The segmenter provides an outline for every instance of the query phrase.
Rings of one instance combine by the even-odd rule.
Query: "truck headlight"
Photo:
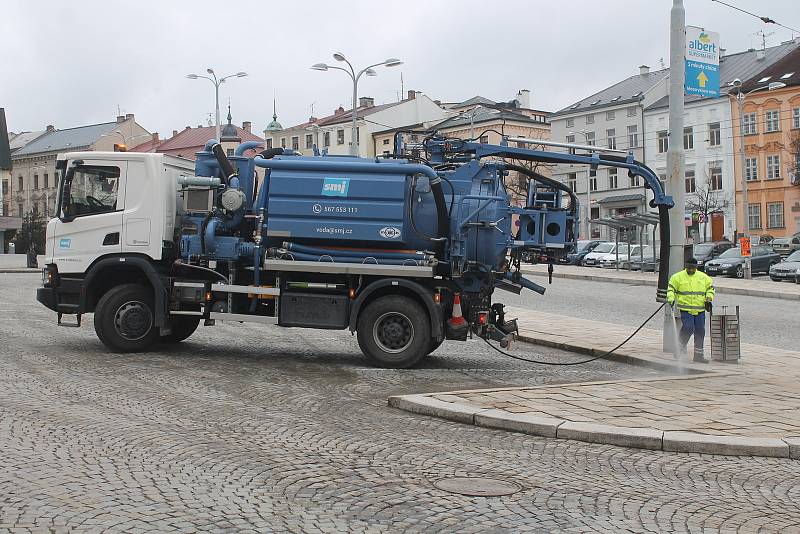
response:
[[[47,264],[42,272],[42,282],[44,287],[52,288],[59,286],[59,276],[57,266],[56,264]]]

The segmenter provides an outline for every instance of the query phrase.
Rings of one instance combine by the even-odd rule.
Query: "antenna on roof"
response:
[[[403,95],[405,95],[404,87],[404,83],[403,74],[401,70],[400,75],[400,82],[401,84],[400,97],[398,100],[398,101],[403,98]]]
[[[761,38],[761,49],[762,51],[766,49],[766,38],[771,36],[775,34],[775,32],[772,32],[767,34],[762,30],[758,30],[758,31],[750,35],[760,36]]]
[[[666,68],[665,64],[664,59],[662,56],[660,59],[660,64],[661,70],[664,70]]]

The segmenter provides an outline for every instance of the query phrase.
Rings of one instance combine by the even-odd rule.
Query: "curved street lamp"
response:
[[[190,74],[186,75],[186,78],[191,79],[195,79],[202,78],[211,81],[215,88],[215,100],[216,122],[216,140],[219,141],[220,137],[220,118],[219,95],[219,86],[224,83],[228,78],[244,77],[248,75],[247,73],[242,71],[219,78],[216,77],[215,71],[211,68],[207,68],[206,72],[210,75],[210,77],[196,74]]]
[[[363,75],[371,77],[376,76],[377,72],[372,67],[380,66],[391,67],[400,66],[403,62],[396,58],[389,58],[381,62],[370,65],[357,72],[353,66],[342,53],[333,53],[333,58],[337,61],[346,63],[348,68],[329,65],[325,63],[316,63],[309,68],[316,71],[341,70],[350,76],[353,82],[352,109],[351,141],[350,150],[350,154],[354,156],[358,156],[357,113],[357,87],[359,79]]]

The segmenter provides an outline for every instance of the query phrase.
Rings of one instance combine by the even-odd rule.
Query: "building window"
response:
[[[618,189],[618,169],[614,168],[609,168],[608,173],[609,189]]]
[[[746,114],[743,114],[743,126],[744,135],[753,135],[757,133],[756,120],[756,113],[750,113]]]
[[[658,153],[666,153],[668,150],[668,133],[665,129],[657,132]]]
[[[796,129],[800,128],[800,107],[793,109],[793,113],[792,118],[793,116],[793,128]]]
[[[685,173],[685,193],[696,193],[696,183],[695,172],[692,170],[687,170]]]
[[[282,148],[286,148],[286,138],[281,138],[281,146]]]
[[[629,179],[630,187],[639,187],[640,185],[640,178],[637,174],[633,176],[629,176]]]
[[[33,179],[33,188],[34,190],[39,189],[39,178],[38,174],[34,174]]]
[[[4,196],[9,194],[8,188],[9,189],[8,185],[8,181],[4,180],[2,183],[2,193]],[[4,210],[4,214],[5,213],[8,211]]]
[[[667,190],[666,186],[667,178],[666,174],[660,174],[658,177],[661,185],[662,191],[666,192]]]
[[[356,130],[356,143],[359,144],[360,142],[360,127],[357,127]]]
[[[575,192],[577,188],[577,174],[575,173],[569,173],[568,176],[568,185],[571,191]]]
[[[765,112],[765,132],[776,132],[780,130],[779,114],[779,110],[771,110]]]
[[[767,170],[766,180],[781,179],[780,170],[780,155],[768,155],[766,158]]]
[[[324,132],[323,137],[323,146],[325,147],[329,147],[330,145],[330,132]]]
[[[721,137],[720,122],[708,124],[709,137],[708,140],[710,146],[719,146],[721,143]]]
[[[575,143],[575,136],[573,135],[569,135],[567,136],[566,137],[566,143],[573,144]],[[575,148],[569,148],[568,150],[569,154],[575,154],[576,152]]]
[[[305,148],[310,150],[313,146],[313,135],[311,134],[306,134],[305,137]]]
[[[768,228],[784,228],[784,209],[783,202],[773,202],[767,203],[768,219]]]
[[[24,207],[23,203],[18,203],[18,216],[22,217],[25,213],[24,211]]]
[[[49,175],[48,173],[44,173],[43,178],[43,186],[45,189],[49,188]]]
[[[383,139],[382,143],[384,144],[382,145],[389,145],[390,141],[390,139],[386,138],[388,139]]]
[[[273,141],[270,137],[269,139],[266,139],[266,144],[265,148],[268,149],[272,149],[273,147]]]
[[[722,163],[719,161],[714,161],[709,163],[709,189],[716,191],[723,189],[723,184],[721,167]]]
[[[292,136],[291,141],[292,144],[291,145],[293,150],[299,150],[299,136]]]
[[[22,176],[19,176],[18,179],[18,192],[20,192],[23,190],[24,186],[24,181]]]
[[[587,145],[594,146],[595,146],[595,132],[588,132],[587,131],[586,136]]]
[[[615,111],[611,110],[606,112],[606,120],[610,121],[615,119]]]
[[[233,157],[234,155],[234,149],[230,148],[228,148],[227,151],[227,156],[229,157]]]
[[[691,150],[694,148],[693,135],[693,127],[685,127],[683,134],[683,140],[684,150]]]
[[[627,108],[627,115],[628,117],[632,117],[636,116],[636,107],[634,106],[632,106]]]
[[[566,126],[567,128],[571,128],[574,127],[574,118],[567,118],[566,121]]]
[[[590,175],[589,182],[590,191],[594,192],[597,191],[598,187],[597,188],[598,183],[597,178],[595,173],[595,177]]]
[[[761,229],[761,208],[760,204],[748,204],[748,225],[750,230]]]
[[[594,122],[594,114],[587,114],[585,120],[586,120],[586,124],[593,124]]]
[[[339,129],[341,130],[337,130],[337,145],[343,145],[345,141],[344,140],[344,133],[345,133],[343,129]]]
[[[629,144],[629,148],[634,148],[638,147],[638,129],[637,125],[631,125],[627,127],[628,138]]]
[[[589,172],[589,176],[592,177],[596,177],[597,175],[597,170],[595,169],[590,169]]]
[[[489,135],[484,135],[480,137],[479,142],[483,144],[488,144],[489,141],[488,136]]]
[[[607,144],[608,148],[612,149],[616,149],[617,147],[615,132],[615,129],[608,129],[606,130],[607,140]]]
[[[758,181],[758,162],[757,158],[753,157],[754,158],[745,158],[745,177],[748,182],[754,181]]]

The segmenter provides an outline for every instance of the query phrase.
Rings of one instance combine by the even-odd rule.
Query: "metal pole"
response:
[[[357,103],[357,91],[358,77],[353,75],[353,97],[352,104],[353,108],[352,115],[351,140],[351,147],[350,154],[357,157],[359,154],[357,139],[357,115],[356,111]]]
[[[215,79],[214,83],[215,87],[216,116],[216,127],[215,132],[217,143],[220,139],[220,118],[219,95],[219,84]]]
[[[671,238],[668,276],[671,276],[683,269],[685,233],[684,221],[685,213],[685,197],[684,174],[685,158],[682,148],[685,72],[684,67],[686,39],[685,28],[685,11],[682,0],[673,0],[670,16],[670,74],[669,97],[669,143],[667,155],[667,164],[669,176],[668,192],[673,197],[675,204],[669,215],[670,233]],[[679,347],[675,346],[675,323],[668,308],[664,316],[663,347],[665,351],[673,351],[677,354]]]
[[[587,169],[587,182],[586,205],[586,239],[591,239],[591,203],[591,178],[590,176],[591,170]]]
[[[743,116],[745,95],[740,87],[737,97],[739,120],[739,129],[740,149],[739,153],[742,176],[742,198],[744,235],[749,236],[749,209],[748,186],[745,169],[744,126]],[[751,264],[751,256],[746,256],[744,263],[744,275],[745,279],[751,279],[752,275]]]

